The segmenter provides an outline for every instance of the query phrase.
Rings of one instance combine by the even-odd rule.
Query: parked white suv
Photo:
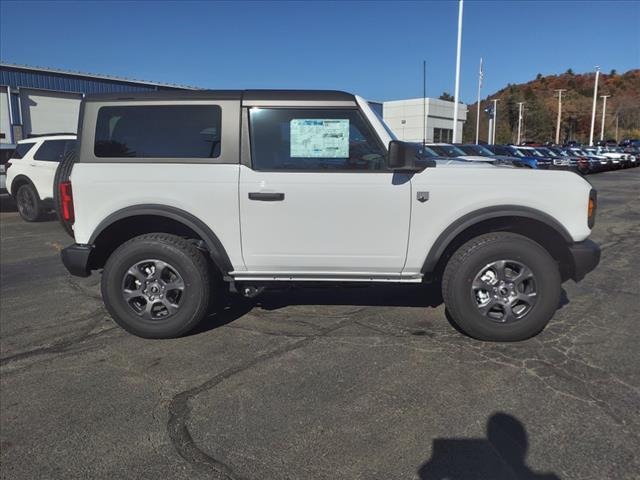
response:
[[[415,146],[397,140],[364,99],[347,93],[331,91],[195,91],[88,96],[83,102],[78,157],[62,164],[60,211],[66,225],[72,225],[76,243],[62,251],[62,260],[70,273],[86,277],[93,270],[102,270],[102,295],[108,311],[123,328],[137,335],[152,338],[174,337],[190,330],[207,314],[209,302],[222,280],[234,291],[251,293],[263,287],[291,283],[395,282],[400,283],[441,282],[444,300],[453,320],[469,335],[486,340],[513,341],[527,338],[541,331],[559,306],[562,280],[583,278],[599,262],[599,247],[587,240],[595,219],[596,195],[588,182],[572,172],[504,168],[481,162],[453,165],[417,157]]]
[[[31,138],[19,141],[13,154],[6,166],[6,183],[8,191],[15,198],[19,214],[25,220],[31,222],[39,220],[46,211],[53,208],[54,188],[54,176],[59,163],[69,151],[75,149],[76,141],[76,135],[50,135]]]

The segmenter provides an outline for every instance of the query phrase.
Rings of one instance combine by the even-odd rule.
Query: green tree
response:
[[[454,101],[454,97],[452,95],[445,91],[439,97],[440,100],[450,101]]]
[[[616,69],[612,69],[610,72],[610,76],[614,76],[618,74],[617,73]]]
[[[536,76],[536,80],[541,80],[543,76],[541,75],[543,74],[539,73]]]
[[[567,75],[574,75],[574,73],[572,69],[570,67],[566,72]]]

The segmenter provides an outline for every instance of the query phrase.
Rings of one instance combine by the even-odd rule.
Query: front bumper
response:
[[[599,264],[601,252],[599,246],[594,242],[590,240],[585,240],[585,241],[572,244],[569,248],[572,272],[571,278],[577,282],[581,280]]]
[[[64,265],[71,274],[75,276],[85,277],[89,276],[91,272],[89,268],[89,259],[93,246],[91,245],[74,244],[64,248],[61,252],[61,258]]]

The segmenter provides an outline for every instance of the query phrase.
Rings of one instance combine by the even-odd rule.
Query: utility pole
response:
[[[426,103],[426,60],[423,60],[423,150],[426,144],[427,126],[426,124],[427,122]]]
[[[463,0],[459,0],[458,27],[457,42],[456,65],[456,72],[454,94],[454,105],[453,128],[453,143],[456,143],[457,139],[458,121],[459,86],[460,68],[461,47],[462,31],[463,5]]]
[[[598,83],[600,70],[600,66],[596,66],[596,74],[595,79],[593,99],[592,114],[590,130],[589,146],[593,146],[593,142],[595,123],[595,118],[597,102]]]
[[[601,126],[600,141],[604,140],[605,126],[605,120],[606,110],[607,98],[611,97],[611,95],[602,95],[601,97],[603,100],[602,124]]]
[[[558,107],[557,122],[556,129],[555,144],[559,146],[560,130],[561,122],[562,100],[562,93],[566,91],[566,89],[557,89],[554,91],[558,92]]]
[[[497,103],[500,99],[494,99],[493,102],[494,105],[493,112],[494,121],[493,119],[492,139],[492,144],[495,144],[496,140],[497,120]]]
[[[479,138],[480,116],[480,104],[481,90],[483,79],[483,61],[481,56],[480,60],[479,75],[478,87],[477,98],[477,108],[476,131],[476,144],[479,144]]]
[[[516,144],[519,145],[521,141],[521,129],[523,117],[523,106],[525,102],[518,102],[519,109],[518,128],[517,136],[517,140]]]

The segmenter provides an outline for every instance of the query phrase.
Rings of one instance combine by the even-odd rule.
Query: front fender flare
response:
[[[462,232],[472,226],[488,220],[504,217],[520,217],[535,220],[543,223],[554,230],[569,244],[573,243],[573,239],[565,227],[548,214],[532,208],[516,205],[503,205],[483,208],[466,214],[455,221],[446,228],[438,237],[429,251],[426,258],[421,271],[424,274],[433,272],[449,244]]]

